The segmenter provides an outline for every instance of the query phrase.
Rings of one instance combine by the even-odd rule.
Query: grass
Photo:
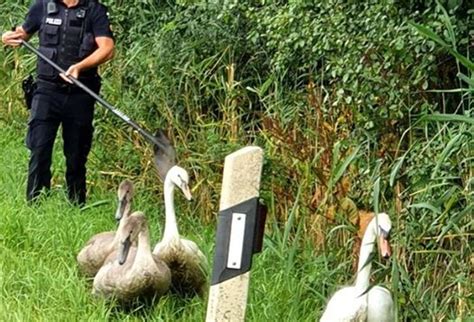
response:
[[[98,132],[89,163],[89,205],[81,210],[68,203],[63,187],[64,163],[58,138],[54,155],[53,186],[51,195],[36,206],[27,206],[24,200],[28,153],[23,143],[24,125],[20,120],[25,118],[19,106],[9,123],[1,121],[0,142],[3,152],[0,157],[0,207],[2,214],[0,222],[1,282],[0,321],[124,320],[129,321],[202,321],[205,317],[207,301],[199,298],[182,299],[172,295],[165,296],[157,305],[132,312],[121,310],[91,296],[91,285],[77,271],[75,256],[86,240],[96,232],[114,229],[115,189],[122,178],[127,177],[135,181],[137,186],[134,208],[145,212],[150,219],[152,240],[156,242],[161,234],[164,220],[162,194],[156,174],[147,165],[148,149],[142,157],[135,141],[116,142],[122,149],[115,156],[105,153],[101,138],[106,134]],[[433,149],[440,156],[430,168],[439,172],[433,183],[426,185],[419,182],[420,189],[414,186],[401,192],[426,201],[410,204],[394,217],[394,256],[389,263],[378,263],[372,267],[375,280],[389,287],[394,292],[400,321],[469,319],[472,314],[472,291],[468,261],[472,246],[470,211],[472,203],[466,205],[467,209],[452,211],[453,199],[469,191],[461,191],[446,173],[447,165],[440,165],[447,155],[447,146],[439,142],[430,142],[430,146],[420,146],[424,151]],[[336,213],[336,221],[340,225],[326,227],[323,250],[315,248],[305,225],[309,213],[304,203],[306,183],[302,181],[292,203],[278,202],[273,191],[280,183],[271,180],[264,183],[263,195],[270,209],[263,252],[254,259],[246,321],[312,321],[321,314],[328,297],[342,285],[353,282],[351,249],[353,242],[353,227],[341,213]],[[176,197],[181,233],[199,244],[211,263],[214,244],[215,218],[213,210],[217,205],[213,184],[196,174],[193,193],[197,199],[189,204],[180,196]],[[141,165],[139,169],[130,171],[118,156],[130,155],[129,163],[135,162]],[[411,171],[409,176],[431,177],[433,172],[428,168],[418,173]],[[446,191],[439,200],[429,200],[436,189]],[[377,201],[381,182],[376,180],[373,196]],[[192,168],[193,172],[208,171],[209,165],[201,164],[201,168]],[[287,215],[282,223],[276,212]],[[118,158],[117,164],[106,163],[112,158]],[[208,199],[198,198],[201,193],[208,193]],[[195,164],[199,164],[200,156],[193,155]],[[414,148],[413,155],[425,154]],[[456,153],[466,148],[463,142]],[[219,180],[219,174],[214,174],[213,180]],[[220,161],[215,156],[214,165]],[[402,168],[396,163],[397,172]],[[447,132],[446,141],[451,141]]]
[[[115,309],[108,304],[91,296],[91,285],[77,271],[75,256],[86,240],[95,233],[115,228],[113,220],[115,196],[114,189],[102,189],[98,183],[92,182],[88,205],[83,211],[69,204],[61,184],[62,154],[54,152],[55,172],[52,194],[35,206],[26,205],[24,198],[27,151],[14,128],[5,125],[0,131],[0,145],[4,148],[0,158],[0,167],[4,170],[0,178],[0,206],[2,210],[0,247],[2,256],[0,272],[1,280],[0,321],[29,321],[102,320],[113,319],[129,321],[203,321],[207,302],[199,298],[181,299],[173,295],[165,296],[154,308],[144,308],[132,314]],[[273,240],[268,238],[263,253],[256,258],[251,280],[251,290],[248,311],[248,320],[254,321],[296,318],[300,321],[312,320],[324,302],[324,295],[312,296],[320,291],[315,287],[318,277],[310,274],[317,267],[325,267],[324,261],[313,257],[309,251],[305,254],[310,260],[301,266],[295,261],[288,265],[285,258],[272,251]],[[190,211],[190,215],[178,217],[182,232],[199,244],[211,262],[214,238],[214,225],[204,225],[197,210],[193,211],[191,205],[186,205],[184,199],[177,197],[180,212]],[[163,224],[161,192],[138,186],[134,208],[143,210],[150,218],[153,241],[158,241]]]

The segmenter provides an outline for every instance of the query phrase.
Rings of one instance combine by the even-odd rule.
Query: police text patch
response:
[[[48,17],[47,19],[46,17],[46,24],[55,25],[59,26],[60,25],[62,24],[62,19],[56,18],[52,18]]]

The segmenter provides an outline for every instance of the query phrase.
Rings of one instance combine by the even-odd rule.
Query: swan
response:
[[[154,160],[158,170],[158,174],[164,184],[165,220],[165,227],[162,240],[156,244],[152,254],[164,261],[170,269],[172,274],[172,288],[179,293],[186,295],[196,294],[200,295],[204,295],[207,277],[208,264],[206,258],[197,245],[192,241],[181,238],[178,230],[174,205],[174,190],[176,186],[182,191],[187,200],[191,200],[192,197],[189,188],[189,176],[186,170],[176,165],[176,153],[174,148],[170,141],[163,131],[159,130],[154,137],[161,143],[159,147],[155,145],[154,150]]]
[[[165,227],[162,240],[156,244],[153,254],[164,261],[170,269],[172,274],[172,288],[179,293],[188,295],[194,293],[200,295],[204,295],[207,276],[207,259],[196,244],[192,241],[181,238],[178,230],[174,205],[174,190],[176,186],[181,189],[186,199],[191,200],[192,196],[188,184],[189,178],[186,170],[180,167],[175,165],[167,173],[164,182],[165,220]]]
[[[132,214],[128,219],[126,224],[117,231],[120,241],[120,248],[108,256],[105,265],[101,267],[94,279],[92,294],[106,298],[115,298],[122,303],[128,303],[140,297],[152,296],[157,297],[161,296],[169,290],[171,282],[171,272],[164,262],[157,259],[152,255],[149,236],[149,231],[147,221],[143,212],[137,211]],[[131,244],[138,240],[137,246],[133,252],[131,250]]]
[[[335,293],[331,298],[320,320],[321,322],[354,321],[383,322],[390,322],[395,321],[393,300],[391,294],[387,289],[380,286],[369,287],[369,282],[371,266],[370,257],[373,251],[376,238],[379,237],[379,242],[380,252],[383,258],[388,258],[391,254],[389,243],[389,236],[391,228],[391,222],[389,216],[385,213],[379,213],[371,220],[363,237],[358,264],[358,270],[355,285],[343,288]]]
[[[94,235],[79,252],[76,259],[80,270],[85,276],[93,278],[103,264],[108,255],[116,248],[119,242],[115,232],[113,231],[107,231]],[[134,187],[132,182],[128,180],[124,180],[120,184],[117,191],[118,201],[118,206],[115,215],[115,219],[120,222],[117,230],[121,228],[126,222],[131,210],[131,202],[134,192]]]

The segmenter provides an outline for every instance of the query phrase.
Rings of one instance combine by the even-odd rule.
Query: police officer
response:
[[[69,198],[74,204],[84,205],[86,197],[86,160],[91,147],[93,130],[92,126],[94,99],[70,81],[67,77],[73,76],[98,93],[100,88],[100,78],[97,71],[98,66],[113,57],[114,42],[108,19],[106,7],[95,0],[36,0],[29,10],[24,23],[13,31],[2,34],[2,43],[15,47],[23,40],[28,40],[37,30],[39,35],[39,51],[55,62],[66,71],[65,75],[59,73],[39,57],[37,64],[37,88],[33,97],[26,140],[26,144],[30,151],[29,169],[27,187],[27,201],[34,201],[43,189],[49,190],[51,177],[51,165],[53,145],[59,125],[62,125],[63,149],[66,160],[66,180]]]

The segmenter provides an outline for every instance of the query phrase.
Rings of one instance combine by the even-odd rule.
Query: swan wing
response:
[[[181,239],[182,244],[185,249],[186,253],[190,254],[190,258],[191,256],[195,262],[200,263],[200,267],[201,265],[207,272],[208,262],[206,256],[204,255],[195,242],[185,239]]]
[[[131,247],[126,261],[121,266],[117,261],[118,251],[112,252],[108,257],[105,264],[100,269],[94,279],[93,286],[93,294],[106,298],[115,298],[124,303],[129,302],[140,296],[149,297],[156,295],[160,296],[168,290],[170,285],[170,275],[169,270],[165,265],[164,271],[159,269],[155,262],[137,262],[137,247]]]
[[[92,294],[103,297],[108,299],[113,297],[122,301],[130,299],[135,295],[135,289],[133,280],[127,273],[132,269],[133,261],[128,259],[123,265],[119,264],[117,260],[109,262],[102,266],[96,275],[93,282],[93,287]]]
[[[93,236],[85,245],[80,251],[76,257],[80,271],[87,276],[93,277],[98,271],[103,264],[106,257],[108,256],[113,245],[115,234],[114,232],[103,232]]]
[[[354,287],[346,287],[336,292],[331,298],[326,307],[326,308],[319,322],[335,322],[366,321],[366,314],[367,308],[364,302],[363,298],[356,296]]]
[[[167,241],[162,241],[155,246],[153,254],[165,262],[171,271],[172,281],[173,288],[179,293],[188,294],[195,292],[201,295],[204,293],[207,279],[207,259],[194,242],[184,239],[175,238]]]
[[[113,231],[105,231],[107,232],[102,232],[95,235],[88,240],[85,245],[84,248],[95,245],[95,244],[102,243],[106,240],[110,240],[110,238],[114,238],[115,234],[115,232]]]
[[[190,240],[180,239],[183,246],[184,252],[186,255],[186,259],[188,274],[188,283],[192,289],[193,289],[200,295],[204,295],[205,291],[206,291],[207,279],[209,268],[208,262],[206,257],[199,248],[196,243]]]
[[[164,183],[167,172],[176,164],[176,153],[174,148],[169,139],[162,130],[158,130],[155,134],[155,139],[160,143],[160,147],[154,144],[154,159],[156,167],[157,167],[158,173]]]
[[[383,287],[379,286],[373,286],[368,293],[368,322],[395,322],[395,315],[394,304],[393,300],[392,295],[389,290]]]

